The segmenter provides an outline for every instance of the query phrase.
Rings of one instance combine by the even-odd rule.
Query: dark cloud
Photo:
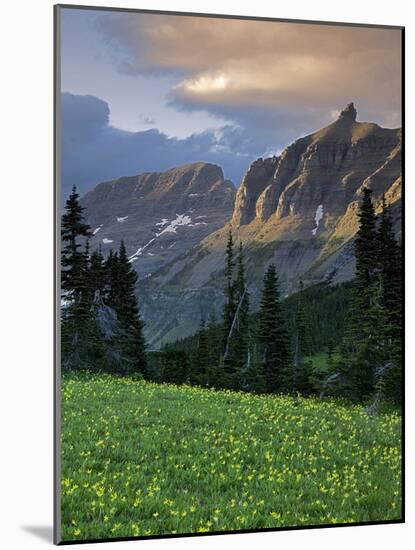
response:
[[[63,93],[61,99],[61,123],[64,130],[62,137],[64,147],[70,147],[74,142],[87,141],[94,137],[98,133],[108,126],[109,122],[109,107],[107,103],[93,96],[89,95],[80,96],[68,93]]]
[[[132,133],[112,127],[109,123],[110,110],[107,103],[97,97],[76,95],[64,93],[61,100],[62,124],[62,190],[65,198],[74,183],[82,194],[99,182],[116,178],[125,175],[132,175],[148,171],[162,171],[175,166],[191,162],[202,161],[215,163],[223,167],[224,175],[238,185],[248,164],[263,153],[265,141],[256,139],[243,127],[226,126],[219,131],[210,130],[192,135],[185,139],[170,138],[156,129]]]
[[[270,156],[283,149],[290,143],[301,136],[309,134],[332,122],[337,118],[337,112],[316,108],[305,108],[293,110],[263,107],[256,105],[245,106],[211,105],[208,111],[214,116],[233,121],[233,124],[226,125],[219,131],[222,141],[233,153],[251,155],[254,151],[260,156],[266,155]],[[188,102],[172,95],[169,104],[173,108],[184,111],[196,111],[203,109],[203,103]],[[339,107],[339,111],[349,102],[354,98],[347,98]]]

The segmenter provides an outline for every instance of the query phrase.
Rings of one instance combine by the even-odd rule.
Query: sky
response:
[[[401,123],[401,36],[399,30],[265,21],[258,21],[88,10],[61,8],[61,123],[63,196],[75,184],[82,195],[98,182],[149,171],[160,171],[189,162],[204,161],[219,164],[227,177],[238,187],[249,164],[257,158],[278,154],[292,141],[332,122],[349,101],[355,102],[359,121],[373,121],[385,127],[399,127]]]

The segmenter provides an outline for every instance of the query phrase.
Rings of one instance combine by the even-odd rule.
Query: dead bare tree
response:
[[[233,332],[235,328],[239,322],[239,314],[245,297],[249,286],[245,286],[244,291],[239,301],[237,308],[235,312],[229,332],[227,338],[225,350],[223,358],[223,360],[226,360],[229,354],[230,344],[231,339]],[[249,350],[248,353],[249,355]]]

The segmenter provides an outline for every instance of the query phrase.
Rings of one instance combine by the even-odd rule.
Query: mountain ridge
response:
[[[356,109],[351,102],[340,114],[338,119],[324,128],[293,142],[278,156],[257,159],[249,166],[236,195],[232,217],[223,227],[210,234],[171,266],[167,266],[142,285],[142,295],[153,295],[152,308],[159,300],[167,300],[169,311],[177,311],[177,323],[173,331],[174,336],[178,333],[177,326],[193,319],[197,327],[196,319],[220,314],[223,297],[222,293],[225,246],[229,230],[233,232],[235,240],[244,243],[253,309],[258,305],[261,281],[265,267],[271,261],[277,265],[283,291],[286,295],[296,290],[300,278],[307,286],[324,280],[336,282],[352,279],[354,271],[353,239],[358,227],[358,205],[363,187],[371,186],[377,213],[381,208],[381,198],[384,193],[391,205],[395,226],[399,233],[401,185],[401,129],[384,129],[375,123],[358,122]],[[166,329],[159,326],[152,332],[156,342]],[[144,297],[148,317],[152,318],[151,308]]]
[[[161,342],[190,334],[211,315],[220,316],[223,300],[224,270],[224,252],[229,231],[233,232],[235,240],[244,243],[249,288],[253,310],[258,304],[262,277],[267,264],[276,263],[284,295],[295,291],[300,279],[307,285],[327,280],[334,282],[349,280],[354,274],[353,239],[358,227],[358,206],[363,187],[371,187],[377,212],[381,211],[381,199],[384,194],[390,205],[396,230],[400,232],[402,179],[401,170],[401,130],[384,128],[372,122],[358,122],[355,104],[349,103],[335,121],[323,128],[296,140],[277,156],[255,159],[248,168],[238,190],[224,178],[220,167],[202,162],[175,168],[163,173],[148,173],[101,184],[83,199],[91,225],[98,230],[101,241],[107,238],[106,247],[123,239],[140,277],[137,290],[150,344],[155,347]]]
[[[121,240],[125,242],[127,252],[140,276],[146,277],[198,242],[211,232],[222,226],[232,211],[236,189],[229,180],[225,180],[222,169],[218,166],[210,163],[197,162],[172,168],[164,172],[148,172],[134,176],[126,176],[98,184],[82,198],[81,203],[86,209],[87,220],[93,229],[92,248],[101,247],[105,256],[111,248],[117,249]]]

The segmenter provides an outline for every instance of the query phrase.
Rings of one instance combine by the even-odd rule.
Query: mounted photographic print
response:
[[[56,217],[55,538],[56,544],[399,522],[404,521],[402,434],[403,370],[403,195],[402,182],[403,28],[61,5],[55,7],[55,201]]]

